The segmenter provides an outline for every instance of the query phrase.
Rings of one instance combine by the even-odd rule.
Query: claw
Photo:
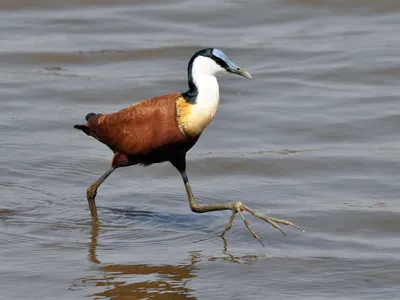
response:
[[[261,244],[265,249],[265,245],[262,242],[258,236],[251,227],[249,223],[244,217],[241,211],[241,209],[240,209],[236,212],[238,212],[244,223],[247,228],[254,238],[256,238]]]
[[[281,232],[286,238],[290,238],[289,237],[280,227],[275,221],[270,218],[264,216],[258,213],[254,213],[253,215],[258,218],[263,220],[270,224],[275,228]]]
[[[280,226],[276,223],[278,223],[295,227],[303,232],[305,231],[297,225],[289,221],[281,219],[265,216],[262,215],[254,211],[248,207],[244,205],[242,205],[243,209],[250,213],[255,217],[261,219],[270,224],[275,228],[277,229],[284,235],[288,238],[290,237],[280,228]]]
[[[237,213],[239,214],[243,221],[246,227],[254,238],[258,240],[263,247],[265,246],[258,236],[256,232],[252,229],[249,222],[245,218],[242,212],[247,211],[255,217],[260,219],[268,223],[275,228],[281,232],[286,238],[290,239],[288,235],[283,231],[277,223],[284,224],[284,225],[293,226],[300,230],[304,232],[304,230],[295,224],[289,221],[282,219],[275,218],[262,215],[254,211],[240,202],[233,202],[229,203],[230,205],[230,209],[232,210],[232,214],[227,224],[225,229],[220,236],[223,237],[226,233],[232,226],[232,223]]]
[[[289,221],[281,219],[273,218],[274,217],[269,217],[269,219],[275,222],[281,223],[282,224],[291,226],[295,227],[303,232],[305,232],[302,228],[295,224]]]

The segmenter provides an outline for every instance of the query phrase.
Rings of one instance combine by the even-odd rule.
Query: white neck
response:
[[[215,76],[211,75],[203,75],[193,74],[193,81],[197,88],[198,92],[195,103],[192,106],[190,119],[193,127],[200,134],[210,122],[211,122],[215,115],[217,110],[220,98],[219,95],[219,88],[217,80]]]
[[[202,107],[209,106],[217,106],[219,102],[219,87],[218,82],[215,76],[211,75],[197,74],[193,74],[193,83],[197,86],[198,94],[196,100],[195,105],[204,106]]]
[[[221,67],[213,60],[207,57],[197,57],[194,61],[192,67],[192,75],[193,83],[197,86],[198,93],[195,105],[199,104],[197,105],[204,107],[215,107],[215,111],[218,105],[219,101],[219,88],[217,80],[215,75],[226,71]]]
[[[188,119],[190,124],[188,124],[192,131],[199,133],[201,133],[204,129],[213,119],[216,113],[220,98],[219,93],[219,86],[215,75],[225,70],[210,59],[205,57],[197,57],[193,63],[192,70],[192,79],[197,89],[197,96],[194,104],[192,104],[190,115]]]

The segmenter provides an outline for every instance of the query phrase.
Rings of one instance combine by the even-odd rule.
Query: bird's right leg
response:
[[[287,237],[287,235],[280,227],[277,223],[293,226],[301,230],[303,230],[295,224],[289,221],[285,220],[262,215],[251,209],[242,203],[243,202],[236,201],[219,204],[211,205],[199,205],[196,200],[191,189],[187,175],[185,171],[181,171],[181,175],[184,182],[189,201],[190,207],[193,212],[200,213],[210,212],[213,211],[229,210],[233,211],[227,225],[221,236],[224,236],[225,234],[231,227],[236,214],[239,214],[244,223],[246,227],[255,239],[256,238],[264,247],[264,245],[256,233],[251,227],[249,223],[245,218],[242,212],[247,211],[255,217],[263,220],[268,223],[281,232]]]
[[[193,194],[186,172],[186,164],[185,155],[183,155],[171,161],[171,162],[177,169],[180,173],[182,177],[188,197],[190,208],[193,212],[199,213],[203,213],[215,211],[231,210],[232,214],[221,236],[224,236],[227,231],[232,227],[232,223],[237,213],[241,217],[246,227],[255,239],[256,238],[264,247],[264,245],[256,233],[251,227],[249,223],[245,218],[242,212],[247,211],[255,217],[261,219],[280,231],[287,237],[287,235],[280,227],[277,223],[293,226],[301,230],[301,228],[293,223],[289,221],[266,216],[260,214],[246,206],[242,202],[236,201],[212,205],[202,205],[198,204]]]
[[[107,171],[100,177],[91,185],[87,188],[87,199],[92,219],[93,225],[98,226],[99,226],[99,220],[97,212],[96,204],[95,203],[95,199],[97,192],[98,187],[102,184],[107,177],[116,169],[113,165],[108,171]]]

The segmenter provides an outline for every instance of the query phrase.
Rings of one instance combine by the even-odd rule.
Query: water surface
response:
[[[75,0],[71,1],[3,1],[0,5],[0,160],[1,168],[0,189],[0,291],[3,299],[325,299],[397,299],[400,292],[400,223],[399,184],[400,143],[398,137],[400,119],[399,90],[400,4],[394,1],[320,1],[316,0],[220,1],[101,1]],[[202,47],[219,47],[236,63],[249,70],[257,80],[251,81],[233,76],[220,77],[221,103],[216,117],[188,156],[188,174],[198,202],[208,204],[239,200],[265,214],[290,220],[305,228],[305,233],[287,227],[288,239],[267,224],[248,216],[252,226],[267,246],[262,248],[237,218],[224,241],[219,236],[230,216],[228,211],[197,215],[191,212],[179,174],[170,164],[119,169],[100,187],[97,199],[102,224],[99,231],[92,229],[85,194],[86,188],[108,168],[112,155],[107,147],[73,129],[73,125],[84,121],[85,113],[116,111],[142,99],[176,91],[186,91],[186,64],[193,53]]]

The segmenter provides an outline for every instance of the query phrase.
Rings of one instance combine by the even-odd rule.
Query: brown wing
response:
[[[144,100],[122,110],[111,114],[95,115],[89,117],[87,126],[95,133],[97,139],[108,146],[114,151],[129,155],[140,154],[146,154],[156,149],[161,146],[178,142],[185,139],[178,127],[176,116],[176,106],[175,101],[181,94],[175,93]]]

